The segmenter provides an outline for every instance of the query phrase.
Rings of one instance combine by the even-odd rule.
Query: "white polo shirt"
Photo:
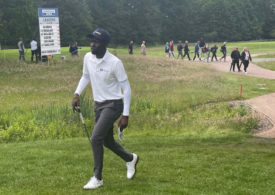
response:
[[[101,102],[108,100],[121,99],[123,98],[123,96],[119,82],[127,80],[128,78],[121,60],[112,54],[107,50],[103,58],[99,59],[94,55],[90,52],[86,54],[84,58],[83,71],[83,77],[89,79],[91,83],[94,101]],[[85,82],[82,86],[81,80],[75,92],[75,93],[80,94],[86,86]]]
[[[37,42],[34,40],[32,40],[30,44],[31,48],[32,51],[37,50]]]

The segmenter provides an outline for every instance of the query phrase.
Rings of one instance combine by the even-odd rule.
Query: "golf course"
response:
[[[140,156],[136,177],[132,180],[127,180],[125,162],[106,148],[104,152],[104,167],[103,172],[104,186],[94,191],[86,191],[81,188],[93,173],[93,158],[91,148],[84,131],[78,113],[72,112],[71,103],[75,89],[82,74],[83,56],[90,51],[90,47],[81,47],[78,58],[70,56],[68,47],[63,47],[60,55],[55,55],[50,62],[30,63],[30,52],[26,51],[26,61],[18,61],[18,53],[17,49],[0,50],[0,194],[6,195],[23,194],[150,194],[199,194],[216,195],[220,194],[235,195],[270,195],[275,194],[274,178],[275,174],[275,139],[255,136],[255,132],[268,130],[259,124],[266,118],[246,103],[250,99],[275,92],[275,78],[264,78],[253,76],[254,72],[248,66],[248,75],[229,72],[230,53],[236,45],[241,49],[247,46],[252,56],[252,64],[271,71],[275,69],[275,41],[251,41],[247,42],[229,42],[227,46],[227,62],[205,62],[166,58],[163,45],[147,47],[147,56],[141,56],[138,44],[134,48],[134,55],[128,55],[127,47],[109,48],[108,50],[122,60],[131,86],[132,94],[129,121],[129,126],[124,131],[124,141],[120,142],[117,138],[116,125],[113,132],[116,140],[130,151],[135,151]],[[81,95],[81,108],[87,128],[91,134],[95,121],[91,88],[89,85]],[[226,67],[225,71],[215,68],[215,64]],[[190,51],[194,50],[193,42],[190,46]],[[222,53],[217,52],[219,58]],[[223,43],[217,43],[219,47]]]

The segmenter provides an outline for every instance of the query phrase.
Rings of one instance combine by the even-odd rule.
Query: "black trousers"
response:
[[[249,61],[248,60],[244,60],[243,62],[244,66],[244,71],[247,72],[248,64],[249,66]]]
[[[188,59],[191,60],[188,52],[184,52],[184,54],[182,58],[184,58],[187,54]]]
[[[195,52],[193,60],[195,60],[196,56],[200,59],[199,52],[197,52],[199,51]]]
[[[239,60],[232,60],[232,62],[230,70],[234,69],[232,70],[235,71],[235,65],[237,65],[238,71],[240,71]]]
[[[223,58],[225,62],[226,58],[226,52],[223,52],[223,56],[219,59],[222,60]]]
[[[31,60],[33,63],[33,57],[35,54],[36,63],[38,61],[38,57],[37,50],[31,50],[31,54],[32,52],[31,56]]]
[[[216,54],[217,53],[212,53],[212,56],[211,61],[213,61],[214,56],[217,62],[218,60]]]
[[[24,60],[25,62],[25,55],[24,50],[20,51],[19,49],[19,60]]]
[[[95,103],[94,110],[95,111],[96,123],[93,130],[91,140],[93,152],[94,160],[94,175],[97,179],[102,180],[103,158],[103,145],[112,151],[125,161],[127,162],[132,161],[133,155],[127,151],[119,144],[115,140],[113,136],[113,125],[115,121],[119,118],[123,110],[123,100],[117,100],[112,102],[102,103]]]
[[[182,60],[183,57],[182,50],[178,50],[178,54],[177,59],[178,59],[180,55]]]

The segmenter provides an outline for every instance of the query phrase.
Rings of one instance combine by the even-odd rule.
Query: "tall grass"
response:
[[[164,57],[154,57],[130,56],[123,54],[119,54],[126,68],[132,89],[132,99],[129,132],[151,134],[180,134],[188,137],[192,135],[201,137],[239,135],[246,135],[250,129],[255,128],[256,123],[247,111],[245,117],[235,113],[235,108],[228,108],[227,104],[219,103],[252,97],[274,91],[275,84],[269,80],[244,77],[240,75],[233,75],[212,70],[205,64],[196,63],[179,60],[171,60]],[[20,63],[13,60],[2,62],[0,75],[3,78],[0,83],[4,89],[0,91],[1,97],[1,111],[0,140],[6,142],[54,138],[75,137],[83,135],[77,114],[72,112],[70,106],[73,92],[81,75],[82,67],[82,58],[69,58],[64,61],[57,59],[52,64],[42,63],[34,64]],[[86,96],[81,96],[81,104],[88,128],[91,132],[94,123],[93,104],[90,85],[85,91]],[[223,114],[217,123],[207,122],[219,117],[214,114],[213,109]],[[198,110],[198,106],[211,103],[218,104],[214,107],[208,107],[204,110]],[[240,83],[244,86],[243,97],[239,95]],[[260,89],[258,83],[266,85],[266,90]],[[204,119],[210,112],[209,118]],[[226,116],[232,116],[232,120]],[[232,129],[226,131],[220,129]]]

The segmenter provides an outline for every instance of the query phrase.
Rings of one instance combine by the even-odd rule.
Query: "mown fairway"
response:
[[[189,194],[275,194],[274,180],[275,170],[275,141],[253,137],[249,133],[252,129],[257,127],[258,120],[252,117],[251,110],[243,105],[231,106],[228,102],[257,96],[275,91],[275,85],[274,81],[218,72],[208,68],[207,64],[176,60],[170,60],[164,57],[157,57],[163,53],[163,48],[150,48],[148,52],[151,56],[142,57],[138,55],[128,56],[126,48],[113,50],[123,61],[131,84],[132,92],[132,98],[130,124],[125,133],[125,140],[122,144],[128,149],[140,155],[140,161],[136,178],[131,181],[127,180],[125,163],[109,151],[105,150],[103,175],[104,179],[104,187],[92,192],[83,191],[82,187],[91,176],[93,164],[90,146],[82,131],[78,115],[72,112],[70,106],[72,96],[82,71],[82,57],[78,58],[67,57],[64,62],[56,58],[52,64],[42,63],[37,64],[19,63],[11,56],[16,56],[17,52],[11,52],[9,58],[0,61],[0,149],[0,194]],[[85,92],[82,105],[88,127],[91,129],[94,123],[93,118],[91,91],[89,86]],[[265,53],[275,48],[265,43],[254,42],[250,47]],[[243,98],[239,94],[240,84],[244,85]],[[264,83],[266,90],[260,89]],[[140,52],[136,47],[135,53]]]

